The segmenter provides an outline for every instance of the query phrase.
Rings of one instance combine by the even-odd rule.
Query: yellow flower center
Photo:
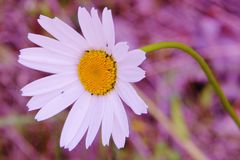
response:
[[[104,95],[111,91],[115,87],[116,79],[116,64],[112,56],[107,54],[105,51],[99,50],[89,50],[84,52],[83,56],[80,60],[79,64],[78,65],[78,75],[81,82],[85,89],[93,95]]]

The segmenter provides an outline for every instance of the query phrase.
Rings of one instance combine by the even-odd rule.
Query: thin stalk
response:
[[[224,94],[219,84],[210,68],[203,58],[201,57],[199,53],[194,50],[190,47],[182,43],[176,42],[160,42],[152,44],[139,48],[146,52],[156,51],[157,50],[167,48],[174,48],[179,49],[183,51],[189,55],[196,60],[201,67],[202,69],[205,73],[210,83],[214,89],[220,100],[223,106],[228,113],[234,121],[239,128],[240,128],[240,121],[237,114],[236,113],[228,100]]]
[[[178,134],[177,134],[175,126],[171,120],[164,115],[162,111],[158,109],[158,108],[151,99],[148,98],[143,92],[136,88],[137,91],[144,100],[148,105],[149,106],[148,110],[149,112],[161,125],[172,137],[186,152],[190,156],[195,160],[209,160],[209,158],[196,146],[190,138],[183,138]]]

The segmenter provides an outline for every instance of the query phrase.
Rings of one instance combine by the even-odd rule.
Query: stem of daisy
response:
[[[200,54],[190,47],[182,43],[178,42],[160,42],[152,44],[143,47],[141,48],[140,49],[146,52],[157,51],[155,50],[170,48],[174,48],[179,49],[183,51],[189,55],[196,60],[201,67],[202,69],[205,73],[210,83],[214,89],[220,99],[223,106],[228,113],[234,121],[239,128],[240,128],[240,121],[237,114],[236,113],[228,100],[224,94],[221,88],[212,71],[206,62],[200,55]]]

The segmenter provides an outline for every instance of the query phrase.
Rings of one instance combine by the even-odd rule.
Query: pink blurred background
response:
[[[129,160],[146,159],[155,160],[159,159],[168,160],[189,160],[197,158],[188,153],[195,150],[190,147],[189,151],[183,147],[186,142],[190,142],[207,158],[213,160],[238,160],[240,156],[240,137],[239,130],[224,110],[220,102],[197,63],[188,56],[177,50],[173,49],[163,50],[148,54],[148,58],[142,66],[146,71],[147,77],[136,85],[147,100],[151,100],[168,119],[160,123],[150,114],[139,116],[134,115],[130,109],[128,113],[130,127],[130,135],[124,149],[117,150],[113,143],[108,147],[103,147],[99,135],[90,148],[86,150],[83,141],[71,152],[59,147],[59,138],[68,110],[66,110],[57,116],[42,122],[37,122],[33,119],[36,112],[27,112],[26,104],[29,99],[21,96],[20,89],[26,84],[47,74],[26,68],[17,63],[19,50],[26,47],[35,46],[27,38],[27,34],[31,32],[50,36],[36,23],[40,14],[52,17],[58,17],[81,33],[77,19],[77,10],[79,6],[84,6],[89,9],[93,6],[101,11],[106,6],[112,10],[115,25],[117,41],[127,41],[131,49],[138,48],[151,43],[161,41],[178,41],[186,43],[196,49],[207,61],[214,72],[228,98],[236,111],[240,113],[240,8],[240,1],[236,0],[133,0],[122,1],[118,0],[113,1],[107,0],[99,1],[81,0],[0,0],[0,159],[19,160],[37,159],[46,160],[55,159],[59,160],[96,159],[124,159]],[[164,127],[169,121],[175,131],[170,131]],[[181,140],[176,139],[172,134],[177,134]]]

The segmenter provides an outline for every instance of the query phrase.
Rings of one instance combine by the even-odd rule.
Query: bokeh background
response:
[[[37,122],[33,119],[37,111],[27,112],[26,104],[29,98],[21,96],[20,89],[26,84],[47,74],[26,68],[17,63],[19,49],[34,46],[26,37],[29,32],[48,35],[36,21],[41,14],[51,17],[59,17],[81,33],[77,19],[77,12],[78,6],[93,7],[98,8],[100,12],[106,6],[112,9],[115,24],[117,41],[127,41],[131,49],[138,48],[153,42],[164,41],[180,41],[192,46],[205,58],[213,70],[221,85],[226,95],[233,105],[234,109],[239,113],[240,109],[240,8],[240,0],[125,0],[118,0],[114,1],[106,0],[100,1],[76,0],[0,0],[0,160],[51,160],[55,159],[60,160],[94,159],[133,160],[143,159],[156,160],[187,160],[207,158],[213,160],[240,160],[240,132],[224,110],[212,88],[208,83],[206,77],[197,64],[192,58],[175,49],[163,50],[148,54],[147,59],[142,66],[147,72],[147,77],[136,85],[140,93],[149,105],[158,109],[155,115],[149,114],[142,116],[135,116],[131,110],[127,110],[130,126],[130,138],[128,138],[124,149],[117,150],[113,143],[108,147],[102,147],[101,140],[98,136],[90,148],[86,151],[83,140],[72,152],[59,148],[59,139],[64,122],[69,110],[66,110],[57,116],[42,122]]]

